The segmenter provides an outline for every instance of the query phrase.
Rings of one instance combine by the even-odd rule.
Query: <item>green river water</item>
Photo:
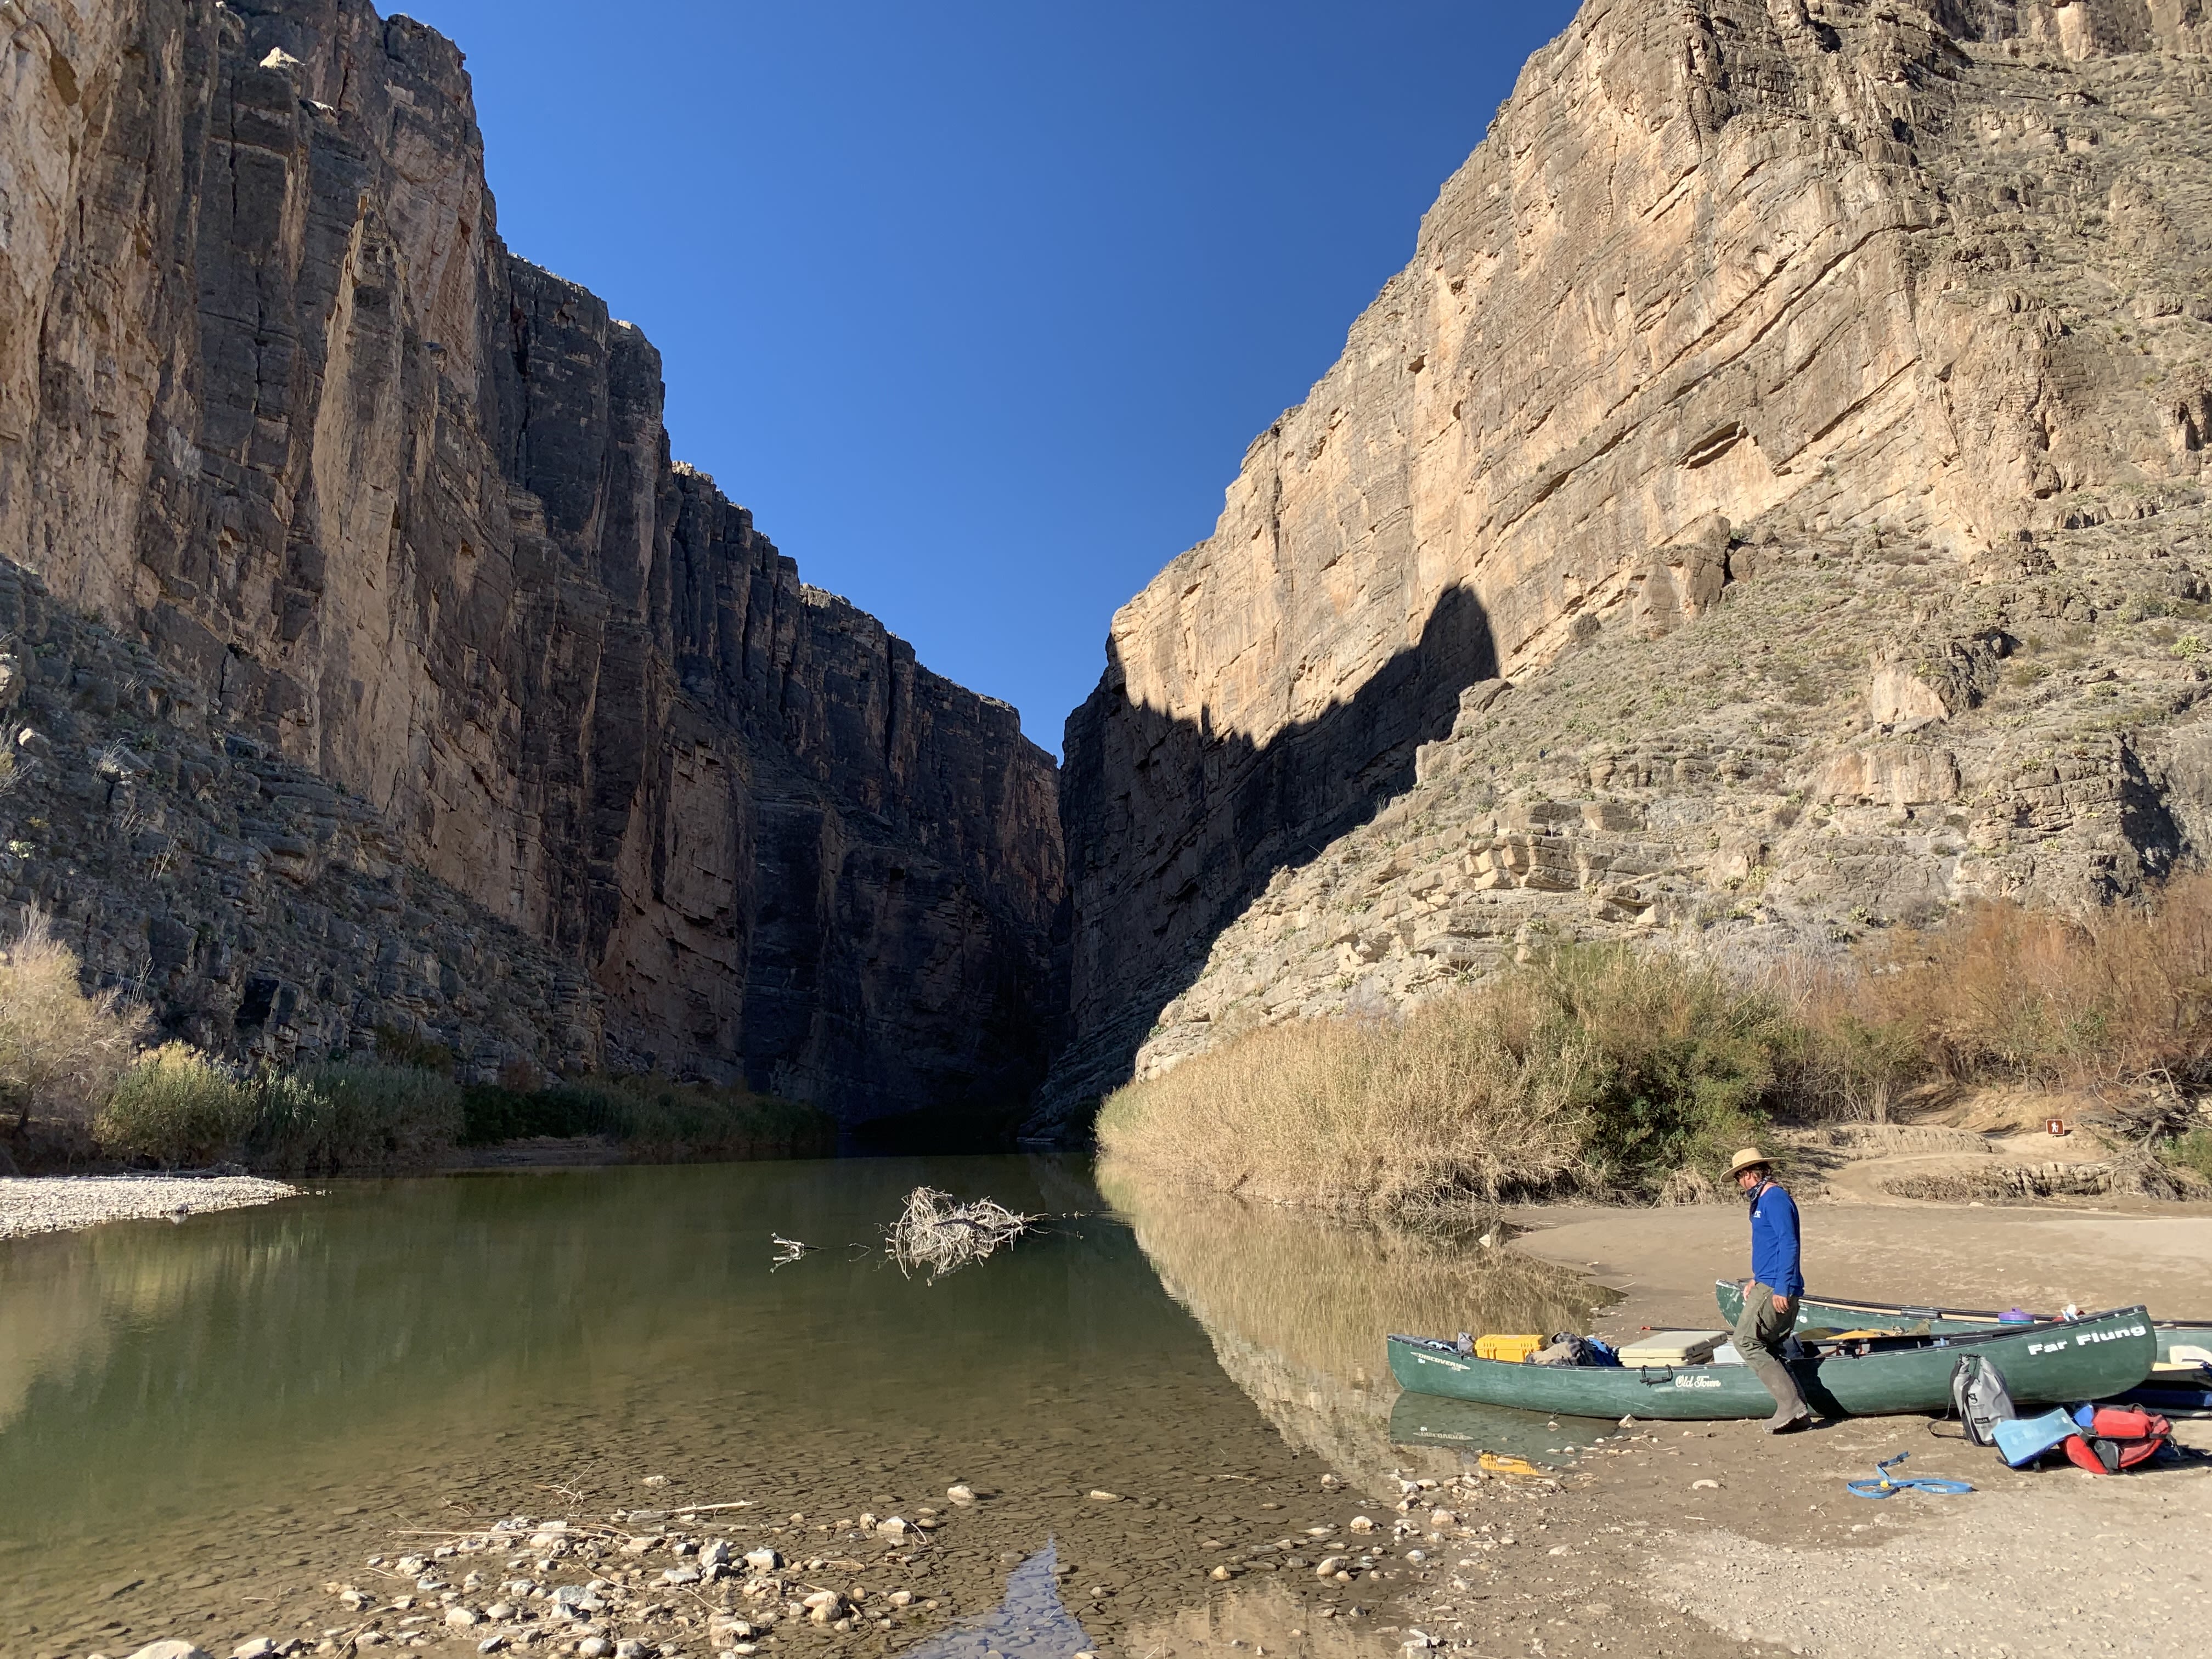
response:
[[[932,1643],[995,1652],[1134,1644],[1220,1594],[1206,1572],[1306,1526],[1341,1523],[1400,1468],[1454,1452],[1391,1440],[1386,1329],[1558,1328],[1588,1314],[1587,1291],[1568,1275],[1514,1257],[1155,1192],[1069,1159],[1007,1157],[884,1159],[517,1173],[333,1185],[315,1195],[263,1207],[0,1244],[0,1652],[78,1658],[184,1635],[220,1656],[246,1634],[308,1639],[341,1622],[324,1585],[360,1577],[368,1555],[507,1514],[600,1519],[618,1510],[721,1502],[733,1541],[842,1551],[826,1528],[860,1513],[946,1510],[928,1553],[886,1571],[940,1605],[854,1634],[850,1650],[896,1653]],[[919,1183],[1066,1218],[989,1261],[933,1284],[904,1278],[870,1245]],[[1540,1454],[1541,1427],[1500,1419],[1485,1443]],[[772,1272],[770,1232],[829,1247]],[[702,1616],[661,1650],[710,1652]],[[970,1510],[945,1505],[956,1481],[985,1494]],[[1386,1599],[1381,1583],[1352,1587],[1348,1603]]]

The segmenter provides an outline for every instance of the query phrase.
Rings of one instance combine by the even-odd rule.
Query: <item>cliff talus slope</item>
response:
[[[1164,1065],[1243,1022],[1416,994],[1551,932],[1748,933],[1779,948],[1990,892],[2073,901],[2129,890],[2199,847],[2191,746],[2201,647],[2187,625],[2207,595],[2199,503],[2212,405],[2212,34],[2194,0],[1911,5],[1837,0],[1589,0],[1562,38],[1533,58],[1490,132],[1423,221],[1414,258],[1358,321],[1335,367],[1251,447],[1213,537],[1175,561],[1115,618],[1102,685],[1070,720],[1062,799],[1072,881],[1072,1048],[1055,1076],[1055,1109],[1127,1076],[1134,1049]]]
[[[395,856],[585,970],[605,994],[605,1060],[732,1076],[860,1115],[1018,1093],[1040,1066],[1060,868],[1051,759],[1021,738],[1014,711],[933,676],[872,617],[811,588],[709,479],[670,460],[657,353],[593,295],[510,255],[497,234],[466,78],[453,46],[407,18],[380,19],[361,0],[0,0],[0,555],[34,571],[52,594],[147,641],[162,665],[204,690],[218,725],[357,797],[392,828]],[[198,955],[185,969],[220,1030],[225,990]],[[190,916],[206,954],[228,949],[219,918]]]

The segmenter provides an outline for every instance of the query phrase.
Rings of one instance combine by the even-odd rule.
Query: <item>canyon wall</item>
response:
[[[541,1062],[667,1067],[827,1103],[848,1118],[1017,1100],[1041,1071],[1051,1009],[1051,934],[1062,887],[1052,759],[1021,736],[1015,710],[933,676],[874,619],[811,587],[708,477],[670,460],[658,354],[596,295],[509,254],[498,234],[461,54],[433,30],[351,0],[0,0],[0,550],[57,600],[144,643],[166,674],[204,692],[210,732],[338,789],[390,829],[390,859],[588,976],[604,1015],[592,1042],[544,1034]],[[246,976],[212,969],[252,947],[222,916],[179,913],[191,948],[165,969],[163,994],[219,1039],[230,1031]],[[78,918],[118,952],[161,916]],[[408,1015],[431,1038],[459,1031],[434,1000]],[[343,1017],[317,1042],[362,1042]]]
[[[1061,796],[1070,884],[1070,1044],[1057,1063],[1039,1125],[1071,1121],[1085,1099],[1256,1023],[1395,1004],[1507,959],[1540,934],[1822,944],[1984,894],[2084,902],[2130,891],[2202,849],[2195,718],[2206,571],[2201,493],[2212,416],[2212,25],[2196,0],[1594,0],[1540,52],[1421,224],[1413,258],[1358,320],[1335,366],[1250,447],[1212,537],[1172,562],[1113,619],[1105,677],[1068,725]]]

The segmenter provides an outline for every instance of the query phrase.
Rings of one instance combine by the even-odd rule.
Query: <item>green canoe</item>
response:
[[[2016,1406],[2057,1404],[2107,1398],[2140,1384],[2151,1370],[2156,1350],[2148,1314],[2138,1306],[2064,1324],[2040,1323],[1956,1337],[1899,1336],[1829,1349],[1790,1364],[1808,1405],[1828,1417],[1944,1412],[1949,1407],[1952,1371],[1962,1352],[1978,1352],[1996,1365]],[[1695,1419],[1740,1419],[1770,1415],[1776,1402],[1744,1364],[1638,1368],[1539,1365],[1478,1358],[1444,1341],[1392,1334],[1387,1346],[1392,1372],[1406,1390],[1490,1404],[1587,1417]]]
[[[1939,1335],[1969,1334],[2003,1327],[2003,1316],[1997,1312],[1887,1304],[1802,1297],[1796,1320],[1797,1329],[1851,1329],[1923,1330]],[[2212,1320],[2154,1321],[2160,1365],[2212,1365]],[[1733,1328],[1741,1312],[1743,1286],[1739,1281],[1717,1281],[1716,1299],[1725,1322]]]

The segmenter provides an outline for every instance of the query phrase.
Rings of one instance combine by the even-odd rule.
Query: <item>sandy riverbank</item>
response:
[[[2212,1317],[2212,1216],[2199,1206],[2161,1206],[2136,1212],[2080,1207],[1972,1208],[1929,1204],[1875,1206],[1810,1202],[1802,1208],[1805,1272],[1814,1293],[1963,1306],[2056,1309],[2072,1302],[2087,1310],[2146,1303],[2160,1317]],[[1590,1273],[1628,1298],[1605,1325],[1710,1327],[1717,1322],[1712,1283],[1748,1272],[1748,1225],[1742,1205],[1735,1203],[1650,1210],[1548,1207],[1511,1212],[1518,1250]]]
[[[1402,1589],[1357,1644],[1378,1656],[1407,1638],[1479,1655],[1798,1653],[1820,1656],[2178,1654],[2195,1649],[2191,1617],[2208,1599],[2203,1542],[2212,1510],[2212,1421],[2177,1424],[2177,1437],[2200,1461],[2107,1479],[2062,1467],[2014,1473],[1987,1451],[1932,1434],[1925,1418],[1843,1421],[1778,1441],[1751,1423],[1559,1426],[1561,1445],[1598,1427],[1601,1437],[1559,1480],[1499,1479],[1410,1494],[1400,1512],[1418,1524],[1382,1565]],[[2111,1305],[2142,1299],[2158,1312],[2212,1315],[2212,1217],[2197,1213],[1809,1205],[1805,1211],[1807,1251],[1816,1287],[1848,1294],[1976,1304]],[[1714,1327],[1713,1279],[1741,1273],[1747,1222],[1736,1206],[1683,1210],[1533,1209],[1516,1213],[1517,1251],[1591,1272],[1625,1294],[1598,1326],[1616,1336],[1648,1326]],[[1232,1644],[1316,1658],[1350,1632],[1316,1625],[1311,1589],[1288,1577],[1243,1586],[1149,1634],[1148,1656],[1211,1655]],[[1911,1455],[1900,1474],[1948,1475],[1975,1486],[1969,1495],[1859,1499],[1844,1486],[1902,1451]],[[1407,1450],[1407,1474],[1440,1471]],[[1458,1524],[1442,1529],[1425,1524],[1438,1506]]]
[[[300,1194],[301,1189],[283,1182],[252,1176],[124,1175],[0,1178],[0,1240],[85,1228],[113,1221],[160,1219],[181,1220],[194,1213],[250,1206]]]
[[[1660,1425],[1617,1432],[1543,1508],[1545,1546],[1514,1578],[1478,1574],[1461,1593],[1440,1578],[1432,1600],[1406,1610],[1487,1651],[1578,1652],[1638,1645],[1676,1654],[1735,1650],[1751,1642],[1812,1655],[2178,1653],[2195,1646],[2182,1613],[2206,1604],[2203,1543],[2212,1518],[2212,1465],[2203,1461],[2108,1479],[2064,1468],[2014,1473],[1989,1452],[1932,1435],[1926,1419],[1849,1420],[1777,1441],[1752,1423]],[[1808,1270],[1819,1291],[1978,1305],[2112,1306],[2140,1300],[2167,1316],[2212,1315],[2212,1215],[1809,1205],[1804,1212]],[[1600,1328],[1716,1325],[1711,1282],[1743,1271],[1746,1220],[1735,1206],[1677,1211],[1528,1212],[1517,1249],[1591,1271],[1626,1294]],[[1966,1496],[1856,1499],[1844,1486],[1900,1451],[1912,1455],[1902,1473],[1951,1475],[1976,1486]],[[2177,1424],[2177,1438],[2201,1453],[2212,1452],[2212,1421]]]

